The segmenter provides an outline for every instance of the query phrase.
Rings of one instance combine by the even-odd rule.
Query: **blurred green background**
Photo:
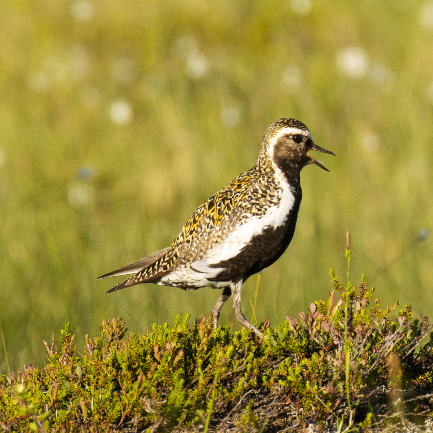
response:
[[[144,330],[153,323],[172,323],[176,314],[208,315],[221,292],[207,288],[193,292],[145,284],[108,295],[104,292],[120,279],[96,281],[96,277],[169,245],[195,208],[255,162],[266,126],[282,117],[294,117],[307,124],[316,142],[338,156],[321,156],[330,174],[311,165],[302,172],[303,198],[295,237],[285,255],[261,275],[256,315],[259,322],[268,317],[274,327],[288,315],[295,315],[315,300],[326,299],[331,286],[328,272],[331,267],[345,281],[345,234],[348,229],[352,237],[352,281],[356,283],[365,272],[369,286],[374,285],[382,303],[412,303],[415,313],[433,316],[432,240],[427,236],[433,220],[432,166],[433,158],[433,2],[395,0],[348,2],[344,0],[179,1],[1,0],[0,5],[0,325],[1,329],[0,372],[45,362],[43,340],[50,340],[70,320],[80,349],[85,333],[96,334],[103,319],[122,315],[131,331]],[[243,286],[243,311],[251,318],[250,300],[254,299],[256,275]],[[230,301],[223,309],[220,323],[239,329]]]

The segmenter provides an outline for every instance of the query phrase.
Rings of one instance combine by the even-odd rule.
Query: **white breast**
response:
[[[256,236],[263,232],[265,228],[271,227],[276,228],[285,223],[289,213],[293,207],[295,202],[295,198],[286,181],[280,183],[282,189],[280,203],[276,206],[269,208],[265,215],[260,217],[256,216],[251,217],[241,225],[235,228],[221,243],[214,246],[210,249],[202,260],[196,261],[190,264],[191,269],[194,273],[196,278],[202,283],[203,279],[212,278],[223,270],[220,268],[214,268],[211,266],[234,257]],[[180,275],[173,275],[177,273],[175,270],[172,275],[168,275],[161,280],[162,283],[167,282],[180,277]],[[188,280],[194,279],[192,273],[188,271]]]

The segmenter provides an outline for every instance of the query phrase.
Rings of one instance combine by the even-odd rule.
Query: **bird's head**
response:
[[[293,119],[282,118],[269,126],[263,138],[262,147],[259,157],[259,163],[265,161],[280,169],[283,173],[287,175],[291,173],[298,175],[301,169],[307,165],[311,164],[315,164],[327,171],[330,171],[324,167],[321,162],[316,160],[307,153],[312,150],[333,155],[334,153],[322,148],[315,144],[310,132],[306,126],[300,121]]]

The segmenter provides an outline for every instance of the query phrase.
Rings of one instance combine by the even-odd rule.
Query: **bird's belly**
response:
[[[219,288],[227,286],[228,282],[226,281],[212,281],[208,279],[202,272],[198,272],[191,268],[190,264],[185,264],[180,266],[175,270],[163,277],[157,284],[161,285],[178,287],[185,290],[194,290],[203,287],[207,286],[211,286],[215,288]]]
[[[231,258],[214,265],[217,272],[215,276],[209,277],[213,282],[228,280],[234,281],[241,280],[245,281],[252,275],[261,271],[275,262],[284,252],[290,243],[294,233],[296,222],[296,215],[292,215],[288,223],[276,228],[269,228],[253,238],[237,255]]]

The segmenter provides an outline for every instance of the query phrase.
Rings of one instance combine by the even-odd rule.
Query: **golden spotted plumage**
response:
[[[268,156],[267,149],[272,138],[283,128],[288,127],[308,131],[307,127],[301,122],[295,119],[282,119],[269,126],[262,140],[262,147],[256,165],[251,169],[241,174],[226,186],[202,204],[188,220],[174,241],[162,257],[127,280],[113,287],[112,291],[158,278],[185,263],[200,260],[208,249],[214,245],[222,242],[236,225],[240,225],[251,216],[263,216],[270,207],[277,205],[280,199],[281,191],[275,180],[275,170]]]
[[[241,292],[243,282],[251,276],[274,263],[288,247],[293,236],[302,195],[300,184],[300,172],[303,167],[313,163],[326,170],[321,164],[308,155],[309,149],[333,154],[315,144],[306,126],[300,121],[293,119],[280,119],[268,127],[263,138],[258,159],[254,167],[240,175],[201,205],[189,219],[171,245],[136,262],[104,275],[100,278],[122,275],[133,274],[131,277],[113,287],[109,292],[142,283],[151,282],[162,285],[179,287],[186,290],[209,286],[224,289],[213,311],[215,327],[223,304],[233,294],[235,316],[244,325],[261,337],[261,332],[247,320],[241,310]]]
[[[256,166],[237,177],[228,185],[210,198],[197,209],[195,213],[191,216],[165,254],[154,263],[139,272],[125,282],[119,283],[118,287],[129,285],[138,284],[147,280],[156,278],[170,271],[173,267],[189,262],[200,260],[208,249],[224,240],[236,225],[240,225],[251,216],[263,216],[269,207],[278,204],[280,192],[272,177],[273,171],[272,166],[262,165],[262,168],[266,168],[266,177]]]

